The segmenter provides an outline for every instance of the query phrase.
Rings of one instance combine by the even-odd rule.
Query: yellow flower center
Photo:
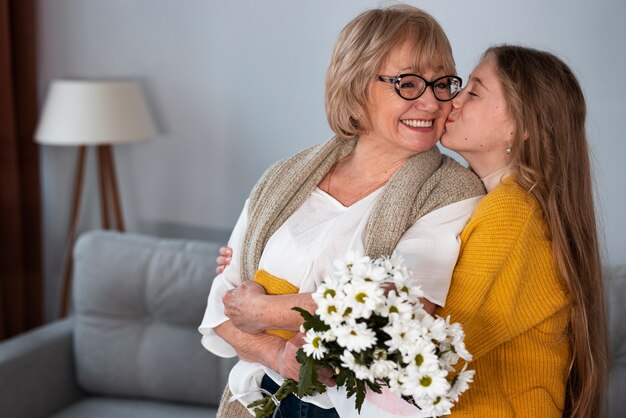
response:
[[[415,363],[418,367],[422,365],[424,360],[423,356],[421,354],[417,354],[415,358]]]
[[[432,383],[432,378],[429,376],[424,376],[420,381],[420,385],[426,387],[430,386]]]
[[[320,344],[321,338],[319,336],[315,336],[311,343],[312,344],[314,348],[318,349],[320,348]]]
[[[367,294],[363,292],[360,292],[356,294],[355,298],[357,302],[361,303],[365,303],[365,301],[367,298]]]

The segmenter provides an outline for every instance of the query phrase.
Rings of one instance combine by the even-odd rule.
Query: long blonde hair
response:
[[[585,126],[586,108],[584,96],[576,77],[565,63],[551,53],[518,46],[502,45],[487,49],[483,57],[494,56],[496,61],[496,71],[503,85],[508,106],[518,129],[513,146],[513,162],[518,172],[518,182],[538,200],[547,221],[551,235],[555,264],[573,301],[569,333],[573,355],[567,390],[565,417],[596,417],[600,414],[608,372],[608,346],[601,264],[593,199],[593,188]]]

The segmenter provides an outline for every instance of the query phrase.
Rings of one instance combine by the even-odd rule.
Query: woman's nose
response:
[[[432,111],[439,107],[440,103],[434,95],[432,88],[428,87],[424,92],[419,98],[415,100],[415,105],[418,109],[423,110]]]

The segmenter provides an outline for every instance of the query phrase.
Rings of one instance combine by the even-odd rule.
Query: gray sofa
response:
[[[608,414],[605,415],[610,418],[622,418],[626,417],[626,307],[626,264],[610,269],[605,274],[605,293],[607,297],[607,312],[611,352],[608,394]]]
[[[213,417],[224,385],[234,360],[221,359],[202,349],[197,328],[202,317],[214,270],[218,243],[160,239],[129,234],[97,231],[82,235],[75,248],[74,300],[76,313],[70,318],[52,323],[0,344],[0,418],[147,417]],[[626,316],[626,265],[608,272],[606,284],[612,356],[608,406],[610,418],[626,418],[626,325],[622,318]]]
[[[69,318],[57,321],[0,344],[0,418],[145,417],[197,417],[210,418],[215,412],[233,360],[220,359],[207,351],[201,346],[197,328],[202,318],[215,267],[218,244],[214,243],[162,239],[121,233],[94,231],[81,236],[76,245],[73,296],[75,313]]]

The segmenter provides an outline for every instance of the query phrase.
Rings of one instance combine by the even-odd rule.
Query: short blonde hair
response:
[[[376,78],[391,51],[409,41],[413,42],[413,55],[416,71],[421,72],[431,69],[437,70],[442,69],[447,74],[457,74],[450,44],[448,39],[439,23],[429,14],[418,8],[406,5],[395,5],[386,8],[372,9],[364,12],[348,23],[341,32],[335,45],[327,73],[326,80],[325,104],[328,122],[332,130],[339,136],[347,139],[355,137],[368,130],[369,124],[367,109],[371,84]]]

